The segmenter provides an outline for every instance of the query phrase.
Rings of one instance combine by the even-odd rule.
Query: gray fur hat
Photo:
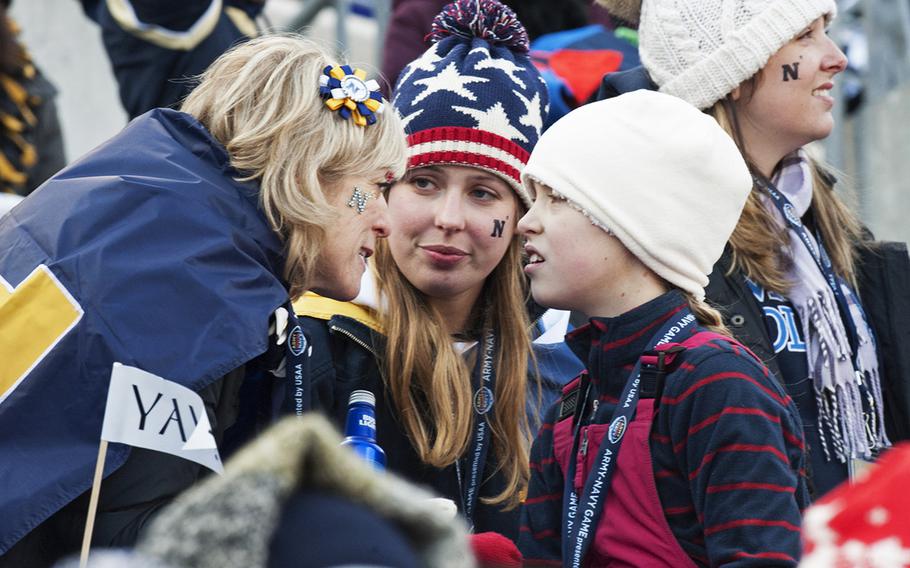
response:
[[[362,505],[397,527],[426,566],[444,568],[470,568],[476,565],[465,526],[452,512],[442,509],[430,494],[391,474],[375,470],[349,450],[340,446],[341,438],[322,416],[310,415],[302,418],[290,417],[279,423],[242,450],[227,463],[224,476],[213,476],[182,495],[157,518],[137,547],[140,553],[156,558],[171,568],[262,568],[268,565],[269,547],[285,503],[300,490],[345,497],[352,503]]]

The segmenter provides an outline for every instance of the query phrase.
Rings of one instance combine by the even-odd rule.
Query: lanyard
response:
[[[627,381],[613,414],[607,431],[599,447],[594,469],[585,480],[581,499],[576,493],[574,485],[579,443],[579,434],[591,389],[589,377],[583,387],[583,396],[576,410],[574,421],[572,453],[567,465],[563,499],[563,565],[580,568],[587,552],[601,516],[624,434],[634,417],[640,392],[642,358],[639,358]],[[683,309],[680,319],[667,321],[649,341],[650,347],[646,352],[669,342],[697,319],[688,309]]]
[[[845,328],[853,355],[854,368],[858,373],[860,369],[858,362],[859,343],[857,333],[840,280],[835,273],[830,259],[818,234],[814,244],[808,231],[800,219],[795,208],[786,196],[779,192],[770,181],[757,176],[752,176],[755,182],[760,187],[764,189],[785,220],[789,228],[795,232],[808,250],[819,268],[834,296]]]
[[[493,408],[495,376],[494,363],[496,348],[496,340],[492,331],[488,331],[484,336],[482,353],[475,368],[480,368],[480,375],[479,384],[473,396],[473,406],[476,415],[472,443],[468,457],[469,466],[464,473],[464,482],[460,469],[460,460],[456,460],[456,473],[462,493],[462,502],[464,514],[473,531],[473,517],[478,497],[480,485],[491,437],[489,431],[490,427],[487,416]]]
[[[292,304],[289,302],[285,305],[288,312],[288,332],[286,342],[286,371],[292,392],[293,411],[298,417],[311,408],[311,395],[309,381],[309,374],[306,369],[307,359],[312,348],[308,346],[308,341],[300,325],[299,320],[294,311]]]

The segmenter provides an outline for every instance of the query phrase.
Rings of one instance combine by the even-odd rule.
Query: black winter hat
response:
[[[413,546],[397,526],[371,509],[347,498],[331,494],[308,491],[297,493],[286,502],[270,546],[268,568],[323,568],[351,565],[378,567],[420,568],[421,561]]]

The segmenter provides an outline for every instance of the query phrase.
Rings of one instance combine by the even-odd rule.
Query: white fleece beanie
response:
[[[596,223],[616,236],[631,253],[661,278],[702,300],[708,276],[738,221],[743,206],[752,188],[752,179],[745,162],[730,136],[710,117],[678,98],[651,91],[640,90],[583,106],[569,113],[545,131],[533,150],[521,178],[527,189],[534,196],[533,179],[569,200]]]
[[[708,108],[758,72],[776,52],[821,15],[834,19],[837,8],[834,0],[598,0],[608,11],[621,18],[638,24],[639,52],[642,63],[662,92],[679,97],[701,109]]]

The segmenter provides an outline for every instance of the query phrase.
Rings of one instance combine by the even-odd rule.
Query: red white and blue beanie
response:
[[[394,90],[393,105],[401,116],[408,136],[409,152],[408,168],[445,164],[477,167],[498,175],[508,183],[529,207],[531,201],[520,180],[520,175],[541,133],[549,103],[545,84],[528,57],[529,42],[526,31],[512,10],[495,0],[458,0],[446,6],[434,20],[429,38],[434,43],[422,56],[405,67]]]

